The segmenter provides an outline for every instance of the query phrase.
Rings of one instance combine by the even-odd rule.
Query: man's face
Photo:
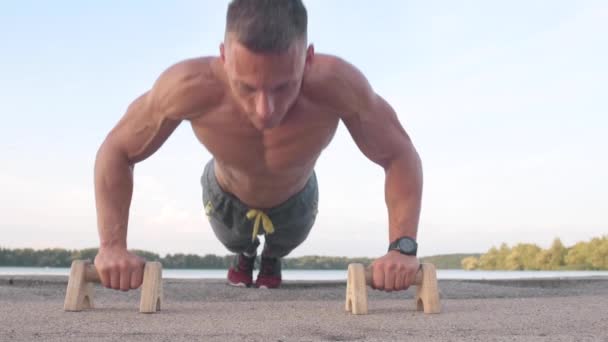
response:
[[[234,99],[240,104],[255,127],[260,130],[276,127],[280,123],[299,94],[301,83],[306,65],[311,62],[314,51],[312,46],[307,49],[304,43],[296,42],[286,51],[280,54],[270,53],[255,53],[240,44],[236,39],[228,37],[225,44],[220,47],[222,59]]]

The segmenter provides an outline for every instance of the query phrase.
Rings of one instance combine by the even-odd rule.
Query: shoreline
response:
[[[566,279],[595,278],[608,278],[608,271],[490,271],[470,271],[459,269],[437,269],[438,280],[513,280],[536,279],[551,279],[555,278]],[[300,269],[283,269],[283,279],[293,281],[340,281],[347,278],[347,271],[342,269],[322,270]],[[226,269],[165,269],[163,271],[163,277],[167,279],[225,279]],[[0,276],[27,276],[31,277],[44,276],[68,276],[71,268],[31,267],[0,267]],[[256,269],[254,276],[258,273]]]

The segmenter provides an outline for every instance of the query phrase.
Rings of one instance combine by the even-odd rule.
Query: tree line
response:
[[[94,260],[98,250],[97,248],[91,248],[79,250],[71,250],[56,248],[35,250],[30,248],[14,249],[0,248],[0,266],[27,267],[70,267],[73,260]],[[136,254],[142,257],[147,261],[160,261],[165,269],[226,269],[232,264],[233,255],[220,256],[209,254],[203,256],[192,254],[168,254],[163,257],[155,253],[142,250],[131,250]],[[284,269],[313,269],[318,270],[347,269],[349,263],[361,263],[368,266],[374,260],[370,258],[356,258],[321,256],[305,256],[293,258],[285,258],[281,261]]]
[[[570,247],[565,247],[560,239],[556,238],[548,249],[543,249],[534,244],[526,243],[517,244],[510,248],[505,242],[498,247],[493,247],[479,257],[467,257],[462,259],[461,264],[462,268],[466,270],[578,270],[608,270],[608,235],[594,238],[589,241],[581,241]]]
[[[493,247],[483,254],[457,254],[422,257],[419,261],[433,263],[440,269],[460,268],[468,270],[608,270],[608,235],[578,243],[570,247],[565,247],[559,238],[556,238],[548,249],[543,249],[534,244],[522,243],[510,247],[504,243],[497,247]],[[74,250],[56,248],[35,250],[30,248],[20,249],[0,248],[0,266],[29,267],[70,267],[72,261],[85,259],[94,260],[97,253],[97,248]],[[160,261],[165,269],[227,269],[232,263],[233,255],[220,256],[211,254],[201,255],[179,253],[166,255],[162,258],[159,254],[142,250],[133,250],[134,253],[141,256],[148,261]],[[346,270],[349,263],[361,263],[367,266],[373,262],[373,258],[353,258],[314,255],[282,259],[282,264],[284,269]]]

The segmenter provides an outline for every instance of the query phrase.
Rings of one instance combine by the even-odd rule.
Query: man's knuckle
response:
[[[397,270],[398,265],[394,263],[388,263],[385,267],[386,270],[393,272]]]
[[[124,260],[122,261],[120,261],[117,266],[118,266],[118,268],[121,272],[128,271],[130,269],[130,265],[128,261]]]

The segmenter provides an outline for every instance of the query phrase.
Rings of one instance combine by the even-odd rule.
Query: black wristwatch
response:
[[[388,251],[396,250],[403,254],[408,255],[417,256],[417,243],[413,238],[407,237],[402,237],[392,242],[389,246]]]

